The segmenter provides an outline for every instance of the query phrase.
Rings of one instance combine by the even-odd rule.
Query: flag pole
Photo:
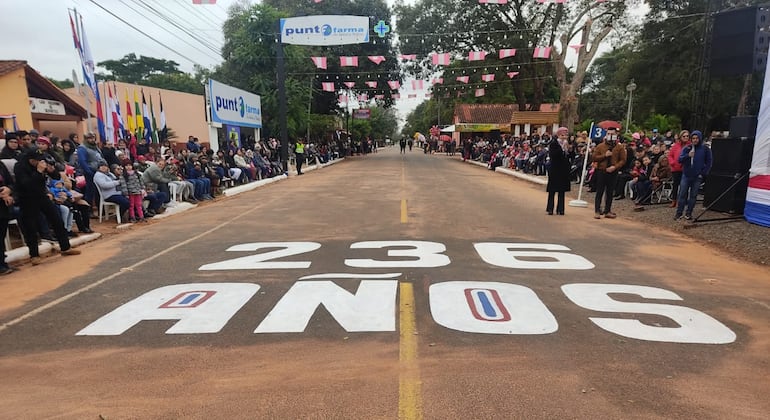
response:
[[[590,152],[591,136],[593,133],[594,124],[592,122],[587,141],[585,154],[583,166],[581,170],[580,179],[578,198],[576,200],[572,200],[567,204],[572,207],[587,207],[588,203],[584,200],[582,200],[582,195],[585,177],[587,172],[586,170],[587,168],[588,156]]]

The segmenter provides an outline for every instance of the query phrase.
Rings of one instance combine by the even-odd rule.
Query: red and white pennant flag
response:
[[[485,95],[485,91],[482,87],[482,89],[476,89],[475,92],[475,97],[480,97]]]
[[[538,58],[547,59],[550,57],[551,47],[536,47],[533,54],[533,58]]]
[[[416,54],[402,54],[398,55],[398,58],[404,60],[416,60]]]
[[[432,80],[432,84],[443,84],[444,82],[443,78],[433,78]]]
[[[366,94],[359,94],[357,98],[358,101],[360,102],[364,102],[368,101],[368,95]]]
[[[516,49],[502,49],[500,50],[499,51],[499,58],[501,59],[515,56],[516,52]]]
[[[432,96],[432,94],[428,93],[426,93],[425,95],[425,99],[426,98],[430,99]]]
[[[368,56],[368,59],[378,65],[382,62],[386,60],[384,56]]]
[[[408,94],[408,98],[410,99],[415,98],[418,96],[415,94]]]
[[[518,72],[508,72],[507,74],[509,78],[512,78],[518,75],[520,73]]]
[[[494,81],[495,77],[495,75],[493,74],[483,74],[481,77],[482,81],[489,82],[490,82]]]
[[[400,94],[393,94],[390,96],[394,99],[400,99]]]
[[[482,4],[507,4],[508,0],[479,0],[479,3]]]
[[[467,84],[469,81],[469,76],[459,76],[455,79],[460,82],[465,83]]]
[[[377,81],[367,81],[366,84],[366,86],[372,88],[376,88],[377,86]]]
[[[311,57],[312,60],[316,67],[320,69],[327,69],[327,58],[325,57]]]
[[[471,61],[481,61],[485,59],[487,53],[484,51],[470,51],[469,53],[468,60]]]
[[[340,59],[340,66],[343,67],[349,66],[356,67],[358,66],[358,57],[356,56],[341,56]]]
[[[384,99],[385,95],[383,94],[378,94],[374,96],[376,100],[380,100]]]
[[[449,65],[450,63],[450,55],[449,53],[445,53],[439,54],[435,53],[431,55],[432,63],[435,65]]]
[[[420,90],[424,89],[424,81],[422,80],[413,80],[412,83],[412,89],[415,90]]]
[[[355,82],[353,81],[348,81],[344,82],[344,85],[350,89],[351,89],[355,86]]]
[[[347,99],[347,95],[339,95],[338,102],[341,103],[347,103],[348,97]]]
[[[334,92],[335,90],[335,86],[334,82],[322,82],[322,90],[325,91],[330,92]]]
[[[216,0],[193,0],[192,3],[195,4],[216,4]]]
[[[585,45],[583,44],[572,44],[574,45],[569,45],[569,48],[573,48],[577,54],[578,52],[579,54],[579,50]]]
[[[388,86],[393,90],[398,90],[400,87],[400,82],[398,81],[388,81]]]

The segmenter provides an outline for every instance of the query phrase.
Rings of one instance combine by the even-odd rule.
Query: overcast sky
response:
[[[118,59],[131,52],[141,55],[177,61],[182,71],[191,72],[195,63],[210,68],[222,61],[218,54],[156,15],[156,12],[194,32],[217,50],[223,45],[221,27],[227,16],[226,9],[239,0],[217,0],[216,5],[193,5],[191,0],[0,0],[0,16],[3,16],[3,46],[0,58],[25,60],[35,69],[46,76],[58,79],[72,79],[72,70],[77,70],[77,78],[82,79],[79,60],[73,44],[67,10],[76,8],[82,19],[95,62]],[[403,117],[426,98],[420,93],[416,99],[406,99],[398,101],[397,108]],[[122,22],[110,12],[136,27],[167,46],[163,46]]]

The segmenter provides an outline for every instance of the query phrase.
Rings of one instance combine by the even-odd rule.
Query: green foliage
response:
[[[58,80],[48,77],[47,79],[50,81],[59,88],[61,89],[65,89],[74,87],[74,83],[72,80],[68,79],[62,80]]]
[[[148,86],[171,90],[190,93],[200,95],[204,95],[204,85],[189,74],[183,73],[173,73],[171,74],[162,74],[152,75],[142,82],[143,85]]]
[[[682,124],[681,119],[677,116],[672,116],[660,114],[655,114],[650,116],[643,122],[643,128],[645,131],[649,131],[654,128],[658,129],[660,133],[664,133],[669,130],[678,131],[682,129]]]
[[[130,53],[118,60],[108,60],[97,63],[98,66],[106,69],[110,74],[103,76],[102,80],[114,80],[129,83],[142,83],[149,79],[152,75],[173,74],[177,74],[182,72],[178,69],[179,64],[172,60],[160,59],[141,55],[138,58],[135,53]]]

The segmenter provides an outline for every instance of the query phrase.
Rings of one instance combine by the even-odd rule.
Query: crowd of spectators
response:
[[[227,187],[284,174],[279,143],[273,138],[257,141],[252,137],[245,139],[241,147],[232,141],[224,142],[216,153],[193,136],[185,143],[174,145],[167,140],[156,143],[132,137],[113,142],[98,142],[94,133],[87,133],[81,141],[76,132],[63,139],[47,131],[40,134],[37,130],[8,132],[2,130],[0,138],[0,217],[0,236],[6,237],[9,222],[15,219],[21,228],[23,239],[29,249],[32,265],[42,263],[38,248],[41,241],[58,242],[63,255],[71,255],[81,253],[70,246],[69,239],[84,233],[92,233],[90,220],[97,210],[101,200],[118,205],[121,219],[133,223],[142,223],[176,204],[172,197],[195,204],[213,199]],[[304,158],[309,162],[325,163],[350,151],[343,142],[338,143],[306,144]],[[15,271],[5,263],[5,241],[0,249],[0,275]]]

